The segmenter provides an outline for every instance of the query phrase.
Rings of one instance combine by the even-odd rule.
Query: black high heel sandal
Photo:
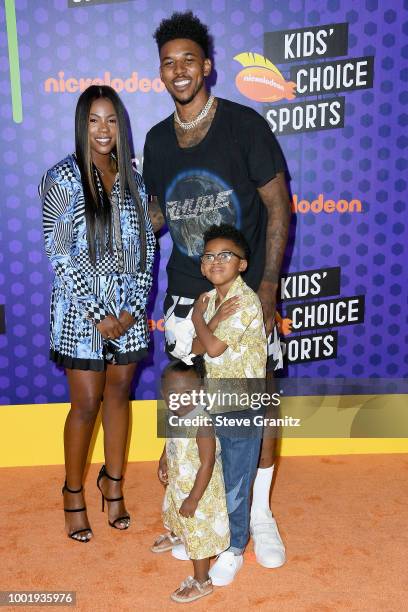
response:
[[[104,501],[111,502],[120,501],[124,499],[123,495],[119,497],[115,498],[107,498],[103,493],[99,485],[101,478],[104,477],[116,482],[120,482],[123,478],[123,475],[119,478],[115,478],[109,475],[106,470],[106,466],[103,465],[99,473],[97,480],[97,486],[101,493],[102,499],[102,512],[104,512]],[[127,514],[117,518],[112,522],[108,520],[109,525],[113,528],[120,530],[125,530],[129,528],[130,524],[130,518],[131,517]],[[121,521],[125,521],[129,521],[129,523],[124,527],[119,527],[115,524]]]
[[[75,541],[83,543],[88,543],[92,537],[92,535],[84,539],[75,537],[77,535],[84,532],[92,533],[91,527],[79,529],[67,534],[69,538]],[[63,496],[65,491],[72,494],[77,494],[83,492],[83,486],[78,490],[73,490],[68,488],[66,480],[62,489],[62,494]],[[79,512],[86,512],[86,506],[76,509],[70,509],[64,508],[64,512],[70,513]]]

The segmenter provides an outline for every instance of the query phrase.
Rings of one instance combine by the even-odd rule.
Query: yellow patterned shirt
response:
[[[257,295],[243,280],[239,275],[230,288],[222,303],[234,296],[240,296],[240,309],[230,317],[219,324],[214,332],[215,337],[229,345],[223,354],[217,357],[209,357],[207,353],[204,356],[208,378],[222,378],[226,379],[247,378],[255,378],[262,379],[266,376],[267,342],[264,325],[262,307]],[[216,288],[209,292],[210,298],[204,317],[207,324],[214,315],[217,309],[215,303],[217,296]]]

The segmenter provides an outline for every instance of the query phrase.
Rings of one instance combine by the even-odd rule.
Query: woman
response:
[[[39,190],[43,206],[43,221],[46,251],[55,272],[51,301],[51,360],[65,368],[70,392],[71,408],[65,423],[64,436],[66,479],[63,489],[66,529],[69,537],[80,542],[88,542],[93,534],[87,517],[82,483],[89,446],[98,412],[102,402],[102,423],[104,431],[105,464],[100,471],[97,483],[102,495],[102,510],[107,499],[109,524],[116,529],[128,529],[130,521],[122,495],[122,476],[128,432],[130,386],[138,361],[147,353],[148,335],[145,308],[150,286],[155,247],[155,239],[147,213],[145,192],[141,176],[133,169],[127,129],[126,111],[119,97],[112,88],[105,86],[91,86],[81,94],[77,104],[75,120],[76,155],[70,155],[50,169],[42,179]]]

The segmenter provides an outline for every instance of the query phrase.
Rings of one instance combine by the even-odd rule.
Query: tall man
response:
[[[173,241],[173,249],[167,266],[168,286],[164,307],[166,348],[172,356],[184,359],[190,354],[194,329],[191,318],[194,299],[212,287],[201,274],[199,257],[202,252],[204,231],[212,224],[231,223],[243,232],[251,250],[249,271],[244,277],[247,284],[258,293],[263,309],[266,331],[270,336],[268,352],[272,368],[282,367],[280,347],[274,320],[279,273],[288,235],[290,209],[285,177],[286,165],[277,141],[263,118],[252,109],[227,100],[210,96],[204,80],[211,74],[212,65],[209,55],[210,38],[207,27],[190,12],[176,13],[162,21],[154,36],[159,49],[161,78],[175,103],[174,113],[151,129],[147,135],[144,151],[144,178],[151,201],[150,214],[156,232],[166,222]],[[270,491],[274,466],[275,438],[264,438],[253,490],[251,513],[251,530],[258,562],[265,567],[277,567],[285,563],[285,550],[269,505]],[[221,554],[210,573],[214,584],[221,585],[230,583],[242,564],[242,556],[227,551]],[[181,559],[182,551],[173,550],[174,555]]]

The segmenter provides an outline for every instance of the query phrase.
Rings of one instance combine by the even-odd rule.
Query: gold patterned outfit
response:
[[[168,468],[168,482],[163,504],[163,520],[166,527],[182,539],[190,559],[202,559],[217,555],[227,549],[230,543],[229,521],[228,517],[222,468],[220,455],[221,450],[219,441],[216,437],[216,456],[213,472],[209,483],[203,495],[198,504],[194,517],[188,518],[183,517],[179,512],[180,507],[191,491],[194,485],[197,472],[201,465],[196,437],[193,430],[190,437],[176,438],[168,438],[166,442],[166,449]],[[188,414],[185,418],[192,418],[198,416],[208,416],[202,408],[198,407]]]
[[[206,377],[205,386],[208,393],[224,392],[226,397],[232,393],[249,394],[255,392],[263,391],[263,383],[266,375],[267,343],[264,326],[262,308],[259,298],[253,290],[238,276],[223,299],[216,309],[215,302],[218,294],[215,289],[209,292],[210,299],[204,316],[205,322],[209,322],[221,304],[231,297],[240,297],[239,310],[218,325],[214,332],[214,336],[228,345],[226,350],[219,357],[211,357],[207,354],[204,355],[206,367]],[[211,414],[216,414],[228,412],[232,410],[238,411],[248,409],[247,405],[239,405],[230,406],[225,403],[221,405],[214,404],[211,408]]]
[[[217,296],[216,288],[209,292],[210,299],[204,316],[204,320],[208,323],[220,305],[231,297],[240,297],[239,310],[218,325],[213,335],[228,345],[227,349],[219,357],[210,357],[205,353],[206,368],[208,378],[264,378],[266,374],[267,344],[264,326],[262,308],[260,301],[256,293],[247,285],[239,275],[231,286],[221,304],[216,308],[215,303]]]

